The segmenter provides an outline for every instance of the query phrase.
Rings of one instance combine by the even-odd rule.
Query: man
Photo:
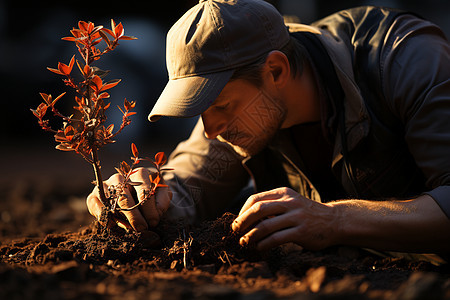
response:
[[[163,215],[196,220],[215,217],[237,205],[243,206],[231,228],[242,235],[240,244],[251,244],[262,250],[292,241],[308,249],[320,249],[333,245],[351,245],[376,249],[409,252],[450,252],[450,47],[441,30],[431,23],[406,13],[372,7],[361,7],[340,12],[310,25],[284,24],[282,17],[269,3],[256,0],[202,1],[187,12],[170,30],[167,37],[167,62],[169,81],[149,116],[152,122],[162,116],[185,117],[202,115],[190,138],[178,146],[170,157],[169,164],[175,170],[163,175],[173,195],[166,189],[160,189],[153,202],[127,213],[129,224],[120,224],[139,231],[155,225]],[[136,188],[138,202],[147,186],[149,170],[141,169],[132,180],[145,183]],[[92,215],[99,217],[101,206],[95,189],[86,201]],[[250,179],[256,192],[243,203],[234,201]],[[125,208],[136,203],[130,193],[119,202]],[[116,184],[121,178],[115,174],[105,184]]]

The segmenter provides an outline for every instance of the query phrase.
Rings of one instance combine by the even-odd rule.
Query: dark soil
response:
[[[265,253],[258,253],[238,245],[238,238],[232,234],[229,228],[234,216],[226,213],[223,217],[212,222],[205,222],[200,227],[188,229],[184,226],[160,225],[155,232],[148,232],[139,234],[127,233],[118,229],[106,230],[95,222],[75,232],[48,233],[44,238],[20,238],[4,243],[0,248],[1,263],[0,268],[1,299],[40,298],[44,299],[109,298],[125,298],[172,299],[229,299],[233,298],[252,299],[294,298],[308,299],[444,299],[450,296],[450,283],[448,268],[435,266],[425,262],[411,262],[404,259],[380,258],[365,253],[361,250],[348,248],[335,248],[319,252],[304,251],[293,245],[286,245]]]
[[[216,220],[205,222],[195,228],[177,224],[162,223],[154,231],[139,234],[127,233],[118,229],[105,230],[97,224],[87,212],[84,200],[92,186],[85,186],[86,178],[79,176],[79,182],[71,180],[71,186],[62,186],[42,177],[24,178],[20,180],[0,182],[0,299],[229,299],[450,299],[450,268],[446,265],[437,266],[426,261],[412,261],[402,258],[384,258],[360,249],[341,247],[336,247],[316,252],[303,250],[291,243],[262,254],[239,246],[237,237],[230,231],[230,225],[235,216],[229,213]],[[77,179],[76,173],[70,176]]]

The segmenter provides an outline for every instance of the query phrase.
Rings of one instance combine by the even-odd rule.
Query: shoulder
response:
[[[361,6],[358,7],[342,10],[317,21],[311,24],[311,25],[331,32],[337,35],[343,35],[353,36],[356,34],[365,32],[366,33],[370,30],[372,34],[380,28],[389,26],[393,19],[395,19],[398,15],[403,13],[402,11],[393,9],[373,6]]]
[[[380,57],[381,77],[383,90],[387,98],[392,100],[397,104],[407,102],[416,102],[425,99],[431,90],[435,87],[449,81],[450,75],[450,45],[444,34],[438,26],[428,21],[409,15],[403,15],[396,19],[392,25],[390,34],[387,38]]]

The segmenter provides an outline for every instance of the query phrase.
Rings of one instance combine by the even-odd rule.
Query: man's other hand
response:
[[[158,224],[164,212],[168,209],[172,195],[169,187],[157,187],[155,195],[136,208],[129,211],[122,211],[127,220],[114,220],[119,226],[128,230],[143,231]],[[145,191],[151,190],[151,184],[149,176],[153,173],[145,168],[137,168],[135,173],[130,176],[131,182],[143,183],[137,186],[130,186],[130,188],[125,190],[125,195],[120,197],[118,201],[119,208],[129,208],[136,204],[143,201],[145,196]],[[104,206],[100,200],[98,188],[96,186],[88,197],[86,201],[89,212],[99,220]],[[104,186],[106,192],[109,186],[118,184],[122,182],[124,178],[119,174],[113,174],[108,180],[104,181]],[[164,180],[162,180],[161,184],[164,184]]]
[[[331,245],[335,242],[335,238],[334,229],[336,229],[336,218],[333,208],[324,204],[316,202],[302,196],[293,190],[288,188],[278,188],[273,190],[251,195],[242,208],[237,218],[232,224],[232,229],[237,232],[243,235],[240,240],[240,245],[255,245],[258,250],[265,250],[285,243],[292,242],[308,249],[321,249]]]

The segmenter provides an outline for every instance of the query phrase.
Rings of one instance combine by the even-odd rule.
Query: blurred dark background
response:
[[[129,143],[135,142],[143,153],[151,155],[160,150],[170,152],[179,141],[187,137],[196,120],[185,119],[162,119],[155,123],[148,123],[147,116],[167,81],[167,73],[165,67],[165,34],[174,22],[187,10],[198,2],[191,0],[178,0],[151,2],[131,0],[125,1],[40,1],[0,0],[0,82],[1,90],[0,145],[1,187],[21,182],[32,182],[37,186],[44,180],[65,182],[64,188],[71,184],[75,187],[84,186],[83,193],[91,188],[89,182],[93,176],[89,165],[73,153],[66,153],[55,150],[53,137],[40,129],[29,108],[36,108],[41,101],[39,92],[49,93],[56,96],[67,90],[61,81],[61,77],[46,70],[47,66],[55,68],[60,60],[67,64],[76,49],[73,43],[62,41],[61,37],[70,35],[69,31],[80,20],[90,21],[109,28],[111,18],[124,24],[125,34],[138,37],[137,41],[123,41],[115,51],[104,56],[98,66],[112,71],[107,79],[121,78],[122,82],[110,91],[112,104],[109,110],[109,121],[119,125],[121,114],[115,107],[125,99],[136,101],[138,114],[133,116],[131,125],[119,136],[116,144],[105,147],[101,154],[106,178],[114,171],[112,167],[121,159],[128,159],[130,151]],[[376,5],[400,8],[414,12],[441,26],[448,37],[450,33],[450,0],[381,0],[377,1],[335,0],[271,0],[281,13],[299,18],[303,23],[308,23],[339,10],[360,5]],[[73,104],[71,98],[65,97],[59,104],[69,109]]]

